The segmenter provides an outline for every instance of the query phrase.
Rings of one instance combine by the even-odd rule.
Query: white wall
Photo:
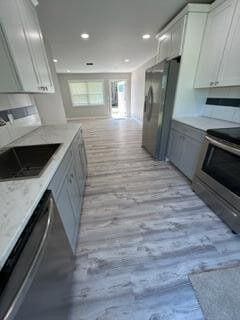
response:
[[[73,74],[67,73],[69,74],[58,74],[58,77],[62,94],[65,111],[67,118],[70,119],[86,117],[110,117],[110,93],[109,80],[127,80],[127,103],[128,117],[130,114],[131,92],[131,73],[91,73]],[[104,105],[100,106],[89,106],[73,107],[72,105],[70,93],[68,83],[69,80],[90,80],[88,79],[97,80],[104,80],[104,89],[105,101]]]
[[[153,57],[137,69],[136,70],[132,72],[132,76],[131,95],[131,117],[140,122],[144,121],[143,120],[143,112],[145,96],[145,72],[147,69],[155,64],[156,59],[157,58]]]

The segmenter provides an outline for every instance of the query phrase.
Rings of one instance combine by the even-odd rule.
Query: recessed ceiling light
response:
[[[126,59],[124,60],[126,63],[130,62],[130,59]]]
[[[58,61],[59,60],[55,58],[54,57],[53,62],[57,63]]]
[[[88,39],[90,37],[89,34],[85,33],[82,33],[81,36],[82,39]]]
[[[149,34],[145,34],[141,37],[144,39],[150,39],[151,37],[151,35]]]

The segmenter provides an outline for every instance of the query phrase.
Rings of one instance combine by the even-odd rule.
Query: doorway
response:
[[[114,118],[123,118],[127,117],[127,80],[110,80],[110,102],[111,116]]]

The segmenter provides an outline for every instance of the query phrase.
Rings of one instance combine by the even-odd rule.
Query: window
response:
[[[72,102],[73,107],[97,105],[103,105],[104,103],[104,88],[103,81],[84,81],[78,80],[80,81],[69,81],[69,85]]]

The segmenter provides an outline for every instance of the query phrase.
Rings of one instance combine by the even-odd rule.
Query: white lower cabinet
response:
[[[173,121],[172,127],[170,135],[168,151],[168,157],[171,162],[187,177],[192,181],[197,165],[203,139],[204,139],[205,133],[201,130],[196,129],[186,125],[179,122]]]
[[[76,248],[80,223],[83,200],[87,172],[87,168],[84,163],[87,163],[85,150],[81,147],[84,143],[80,131],[73,141],[69,149],[66,153],[58,169],[50,183],[49,188],[52,192],[56,202],[56,204],[63,222],[69,241],[74,252]],[[83,162],[82,159],[86,159]]]

